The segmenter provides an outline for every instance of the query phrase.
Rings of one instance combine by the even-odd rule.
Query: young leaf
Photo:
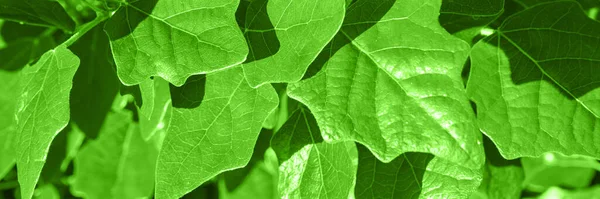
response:
[[[356,178],[357,160],[358,156],[354,142],[329,143],[325,143],[321,137],[317,123],[309,110],[304,107],[299,106],[272,139],[271,144],[280,162],[279,171],[279,189],[280,197],[285,198],[339,198],[350,195],[352,192]]]
[[[0,17],[8,20],[42,26],[53,26],[70,32],[75,29],[75,23],[59,3],[55,0],[0,0]]]
[[[9,72],[0,70],[0,79],[3,82],[0,86],[0,162],[0,179],[2,179],[13,167],[15,163],[15,155],[14,144],[17,132],[15,117],[17,101],[19,94],[19,72]]]
[[[143,198],[151,196],[154,185],[153,181],[158,150],[149,142],[144,141],[140,133],[139,128],[132,120],[132,113],[124,111],[116,113],[109,113],[103,125],[100,133],[98,139],[87,143],[78,154],[75,159],[74,168],[74,179],[71,185],[71,190],[73,194],[81,197],[93,199],[114,198]]]
[[[345,10],[345,0],[298,0],[294,1],[284,0],[257,0],[250,3],[247,10],[243,29],[250,48],[249,62],[243,65],[244,71],[249,83],[254,87],[265,83],[276,82],[294,82],[300,80],[307,68],[323,48],[333,37],[339,29],[343,21]]]
[[[474,115],[466,97],[461,77],[462,67],[467,55],[468,45],[460,40],[453,37],[437,24],[437,18],[440,2],[424,1],[419,0],[398,2],[386,0],[359,0],[351,6],[340,34],[333,39],[329,58],[323,69],[316,76],[288,86],[288,95],[307,105],[315,116],[325,140],[353,140],[366,145],[382,162],[388,162],[407,151],[427,152],[472,169],[480,169],[484,160],[480,134],[476,127]],[[372,28],[365,30],[374,20],[364,16],[377,17],[385,7],[391,8]]]
[[[66,126],[69,121],[69,94],[72,87],[72,79],[79,65],[79,59],[69,50],[64,46],[58,46],[58,47],[44,54],[36,64],[32,66],[26,66],[21,72],[21,83],[24,87],[21,91],[21,96],[17,104],[17,109],[16,118],[18,127],[16,149],[17,166],[22,198],[27,199],[31,198],[43,166],[45,162],[49,147],[54,137]]]
[[[496,145],[503,156],[510,159],[526,156],[540,156],[549,151],[567,154],[579,154],[600,158],[600,146],[596,140],[600,139],[600,129],[595,128],[600,121],[600,90],[596,89],[599,85],[600,73],[593,72],[600,61],[600,51],[596,49],[600,42],[600,23],[587,17],[575,1],[561,1],[533,6],[507,19],[495,35],[475,45],[471,53],[471,72],[467,87],[468,93],[477,106],[478,117],[480,128]]]
[[[214,176],[224,171],[242,167],[249,161],[255,143],[263,123],[277,105],[277,95],[272,86],[266,85],[256,88],[250,87],[245,78],[241,67],[237,67],[207,75],[203,100],[198,104],[186,103],[195,106],[178,107],[176,99],[187,96],[185,92],[172,94],[174,108],[167,135],[163,144],[157,164],[156,195],[157,199],[170,198],[177,198],[183,196]],[[195,95],[198,91],[192,91]]]
[[[356,198],[466,198],[477,189],[481,180],[481,175],[479,169],[469,169],[462,166],[425,153],[406,153],[401,155],[389,163],[384,163],[379,160],[364,146],[358,145],[359,162],[356,182],[355,195]]]
[[[127,3],[119,9],[105,25],[105,29],[110,39],[119,77],[124,84],[129,85],[138,84],[152,76],[159,76],[177,86],[183,85],[186,79],[192,75],[212,72],[234,66],[243,62],[248,54],[248,50],[243,37],[236,23],[234,13],[240,1],[234,0],[188,0],[175,2],[164,0],[152,0],[148,1],[134,1]]]

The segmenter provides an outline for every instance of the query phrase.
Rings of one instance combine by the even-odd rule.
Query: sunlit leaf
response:
[[[25,67],[21,72],[20,82],[23,87],[17,106],[16,121],[17,119],[17,136],[16,151],[17,167],[19,175],[19,180],[22,198],[31,198],[36,184],[43,166],[46,161],[46,157],[51,143],[53,139],[67,124],[69,120],[69,96],[73,77],[79,65],[79,59],[69,50],[64,46],[59,46],[43,55],[35,65]]]

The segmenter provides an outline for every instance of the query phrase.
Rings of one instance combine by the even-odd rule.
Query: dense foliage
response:
[[[164,0],[0,0],[0,198],[159,198],[600,198],[600,63],[600,0]]]

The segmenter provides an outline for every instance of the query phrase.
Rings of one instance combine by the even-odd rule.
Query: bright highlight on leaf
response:
[[[493,34],[494,34],[494,30],[489,28],[483,28],[480,30],[480,34],[483,36],[489,36]]]
[[[438,26],[434,26],[440,3],[417,1],[394,2],[390,1],[357,1],[349,10],[348,15],[340,32],[333,40],[326,54],[330,56],[320,72],[313,77],[289,86],[288,95],[307,105],[314,115],[322,130],[323,138],[327,141],[356,141],[363,144],[384,162],[389,162],[405,152],[414,151],[431,153],[471,169],[479,169],[483,163],[482,148],[479,141],[481,137],[473,121],[474,117],[465,94],[459,74],[464,60],[467,55],[467,44],[451,36]],[[390,10],[386,13],[381,10],[371,11],[372,7]],[[372,18],[362,18],[366,12]],[[413,14],[417,11],[422,14],[418,17]],[[411,55],[405,59],[401,54]],[[372,24],[375,19],[382,22]],[[404,37],[396,37],[401,33]]]

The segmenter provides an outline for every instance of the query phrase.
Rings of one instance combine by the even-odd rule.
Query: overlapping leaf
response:
[[[154,186],[153,182],[155,169],[155,162],[159,151],[149,142],[144,141],[140,132],[138,125],[133,123],[131,112],[122,111],[124,112],[109,113],[103,125],[100,133],[98,139],[87,143],[78,154],[75,159],[74,168],[74,178],[71,188],[73,193],[81,197],[93,199],[114,198],[143,198],[151,196]]]
[[[287,121],[275,135],[272,140],[272,146],[276,153],[280,162],[279,171],[279,193],[281,198],[343,198],[352,194],[356,178],[357,160],[358,156],[354,142],[328,143],[324,142],[321,136],[316,122],[312,114],[305,107],[299,106],[297,110],[293,113]]]
[[[476,44],[471,53],[472,67],[467,89],[471,98],[476,102],[480,127],[494,142],[503,156],[509,159],[526,156],[539,156],[550,151],[566,154],[578,154],[600,158],[600,146],[597,141],[600,137],[600,129],[596,128],[599,122],[600,108],[600,91],[596,89],[599,85],[600,73],[594,72],[600,62],[600,52],[597,47],[600,43],[600,23],[590,19],[583,13],[578,3],[571,1],[560,1],[550,3],[538,4],[508,18],[498,30],[496,35]]]
[[[254,86],[272,82],[292,82],[300,80],[309,65],[339,29],[344,18],[345,0],[297,0],[293,1],[283,0],[256,0],[249,4],[245,13],[244,33],[250,48],[249,62],[243,65],[244,71],[249,83]]]
[[[384,163],[377,159],[368,149],[359,144],[358,149],[359,159],[358,170],[356,179],[355,198],[466,198],[477,189],[481,180],[481,175],[479,169],[468,169],[446,160],[423,153],[405,153],[388,163]]]
[[[323,58],[328,59],[321,71],[313,77],[289,86],[288,95],[307,105],[314,115],[320,127],[325,141],[342,140],[354,140],[363,144],[368,148],[382,161],[389,162],[405,152],[413,151],[431,153],[448,161],[453,162],[470,169],[479,169],[483,163],[483,149],[481,145],[481,136],[474,122],[474,116],[465,94],[460,75],[463,63],[467,57],[468,45],[460,40],[453,37],[438,25],[437,17],[441,2],[423,1],[405,1],[399,2],[386,0],[372,1],[356,1],[349,9],[341,33],[337,35]]]
[[[523,170],[521,167],[513,165],[506,165],[500,166],[487,162],[484,174],[484,178],[478,192],[473,193],[473,195],[469,198],[475,199],[479,198],[483,199],[506,198],[519,198],[521,194],[522,189],[523,175]]]
[[[494,145],[489,139],[484,139],[484,144],[486,155],[486,166],[485,164],[483,179],[478,191],[472,194],[470,199],[479,199],[514,198],[518,198],[521,196],[521,192],[523,188],[524,172],[519,160],[507,160],[503,158]]]
[[[152,76],[158,76],[180,87],[190,75],[205,73],[220,70],[242,63],[246,58],[248,50],[242,34],[236,24],[234,13],[240,1],[235,0],[189,0],[179,1],[157,0],[149,1],[132,1],[122,6],[106,23],[105,29],[110,39],[119,77],[124,84],[129,85],[138,84]]]
[[[183,196],[214,176],[224,171],[244,166],[249,160],[252,154],[252,150],[264,121],[277,105],[277,96],[275,90],[269,85],[253,88],[249,86],[240,66],[227,70],[207,75],[205,79],[206,85],[201,85],[197,88],[205,89],[203,93],[196,89],[186,89],[171,94],[174,107],[167,135],[161,149],[157,165],[156,198],[175,198]],[[185,98],[191,93],[203,99]],[[183,97],[187,103],[178,102]],[[200,103],[191,103],[196,101]]]
[[[23,86],[17,106],[16,120],[17,120],[17,130],[16,157],[22,198],[31,198],[47,155],[52,139],[69,123],[69,96],[73,77],[79,65],[79,59],[69,50],[64,46],[58,46],[58,47],[44,54],[36,64],[31,66],[26,66],[21,72],[20,82]]]
[[[573,190],[560,188],[561,187],[553,187],[549,189],[537,198],[540,199],[549,199],[560,198],[581,199],[598,199],[600,194],[600,186],[594,186],[589,188]]]
[[[275,152],[269,148],[264,155],[264,160],[259,161],[257,164],[253,165],[246,177],[240,179],[244,181],[233,190],[229,190],[226,185],[227,185],[226,179],[221,179],[219,182],[219,198],[228,199],[244,199],[249,198],[272,199],[276,199],[280,198],[277,190],[278,174],[278,169],[277,171],[278,164]]]

